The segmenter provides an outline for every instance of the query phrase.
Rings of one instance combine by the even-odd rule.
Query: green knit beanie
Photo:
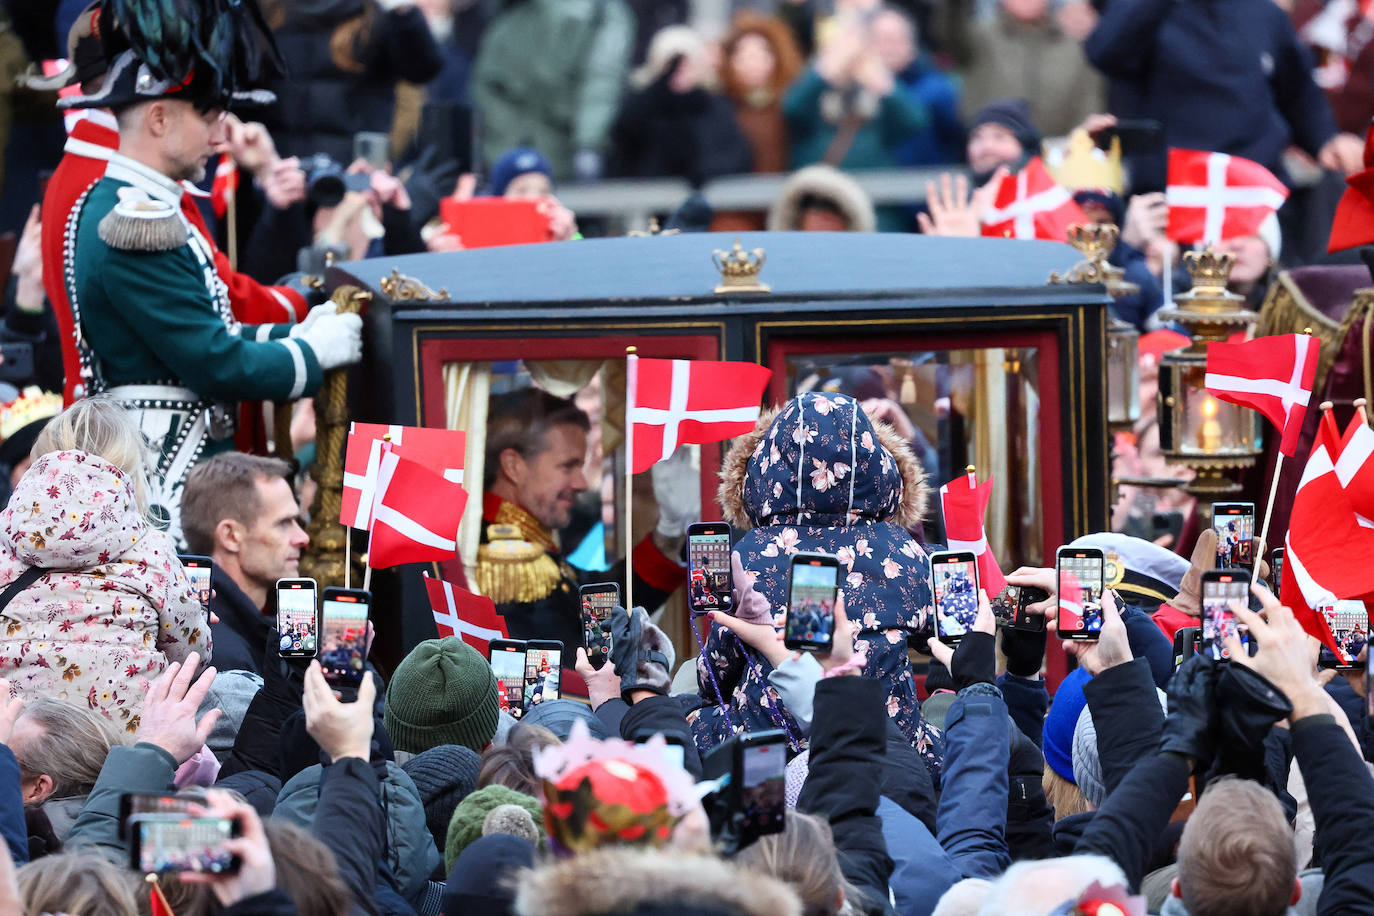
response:
[[[383,723],[395,749],[415,754],[446,744],[463,745],[479,753],[493,738],[498,724],[499,708],[497,681],[487,661],[473,648],[456,636],[421,642],[397,667],[387,689]]]
[[[454,863],[466,847],[483,835],[483,823],[488,813],[502,805],[514,804],[522,807],[530,813],[536,825],[543,825],[543,809],[536,799],[529,795],[498,784],[492,784],[477,790],[465,797],[455,810],[449,825],[444,853],[446,871],[451,871]]]

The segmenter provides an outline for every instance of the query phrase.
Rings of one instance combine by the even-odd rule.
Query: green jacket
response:
[[[838,131],[840,119],[840,94],[812,67],[808,67],[783,96],[783,109],[792,143],[792,166],[797,168],[823,161]],[[925,109],[915,104],[902,91],[894,91],[879,100],[865,95],[866,104],[873,106],[872,114],[859,125],[838,167],[844,170],[896,167],[895,150],[926,126],[928,119]]]
[[[485,32],[475,65],[472,94],[481,119],[482,153],[489,164],[513,146],[533,146],[552,162],[557,180],[571,176],[573,155],[581,148],[604,152],[609,131],[617,114],[635,34],[634,16],[621,0],[526,0],[504,10]]]
[[[155,199],[171,203],[180,218],[181,186],[132,160],[116,155],[82,207],[70,263],[75,274],[69,285],[85,338],[98,361],[98,371],[107,387],[158,382],[182,386],[211,401],[293,399],[312,394],[321,383],[321,369],[308,344],[287,336],[291,325],[247,326],[235,322],[212,258],[193,232],[180,247],[157,251],[118,250],[102,240],[98,228],[101,221],[115,206],[119,189],[133,185]]]
[[[128,841],[120,835],[119,813],[121,796],[126,793],[171,794],[176,791],[173,783],[177,767],[175,760],[163,748],[147,743],[141,743],[131,746],[112,746],[94,786],[63,843],[69,848],[87,847],[111,862],[122,865],[128,863]]]

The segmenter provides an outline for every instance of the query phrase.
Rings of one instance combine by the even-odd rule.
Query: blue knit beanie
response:
[[[521,175],[533,172],[541,173],[553,180],[553,171],[549,160],[537,150],[529,147],[515,147],[503,153],[492,166],[487,193],[491,196],[502,196],[511,182]]]
[[[1074,734],[1079,717],[1086,704],[1083,686],[1091,676],[1084,668],[1078,667],[1061,682],[1044,723],[1042,748],[1046,762],[1059,776],[1076,785],[1072,758]]]

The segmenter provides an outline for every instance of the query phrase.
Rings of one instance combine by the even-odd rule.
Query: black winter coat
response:
[[[353,136],[360,131],[391,132],[396,82],[403,80],[423,85],[439,73],[443,62],[421,11],[413,5],[384,13],[370,0],[289,0],[285,24],[274,33],[289,75],[267,87],[277,94],[277,101],[264,119],[282,156],[307,156],[323,152],[346,167],[353,159]],[[352,52],[344,58],[350,67],[341,68],[334,52],[337,46]]]
[[[732,104],[726,99],[700,89],[679,93],[669,90],[666,76],[646,88],[628,95],[612,130],[613,160],[610,173],[618,177],[681,177],[697,185],[709,179],[725,175],[746,173],[752,170],[753,156],[747,141],[739,129]]]

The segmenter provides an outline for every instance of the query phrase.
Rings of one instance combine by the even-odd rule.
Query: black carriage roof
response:
[[[337,265],[331,273],[331,287],[349,281],[376,292],[392,269],[447,295],[429,300],[398,303],[398,307],[427,309],[575,305],[680,305],[690,302],[748,310],[769,308],[768,302],[835,299],[917,299],[945,305],[988,305],[1107,302],[1101,285],[1049,284],[1050,272],[1066,273],[1082,257],[1068,244],[991,238],[946,238],[904,234],[797,233],[757,232],[736,235],[716,233],[598,239],[376,258]],[[737,237],[747,252],[761,246],[767,258],[759,279],[771,287],[771,295],[714,293],[721,277],[712,260],[714,250],[730,251]]]

